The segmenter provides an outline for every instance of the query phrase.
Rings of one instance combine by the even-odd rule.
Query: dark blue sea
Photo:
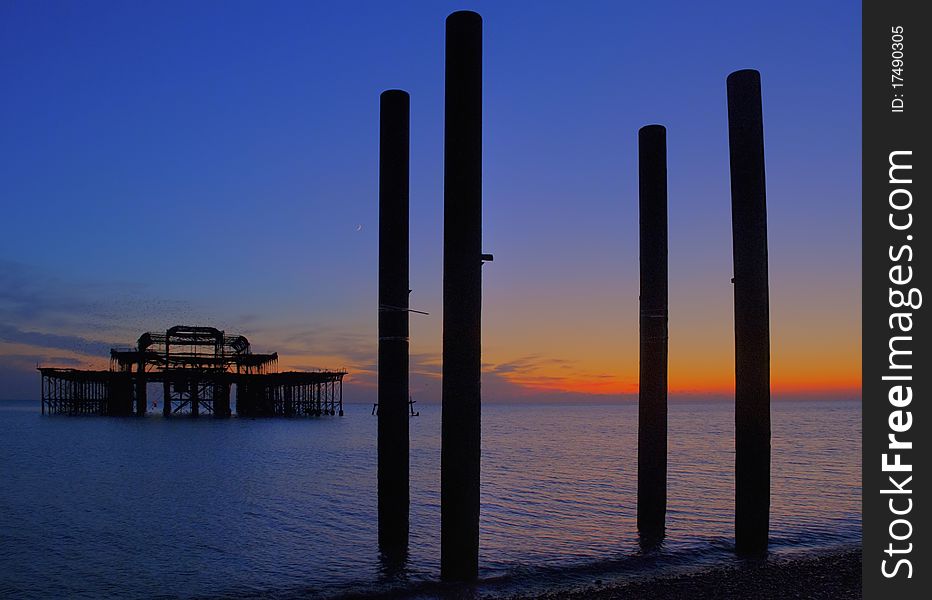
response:
[[[294,598],[382,592],[389,596],[431,597],[445,591],[434,583],[439,577],[439,498],[440,406],[420,405],[420,416],[411,419],[411,549],[406,572],[388,575],[380,565],[376,540],[376,418],[370,415],[371,405],[347,405],[346,416],[299,420],[202,419],[41,417],[38,402],[0,402],[0,598]],[[690,401],[670,404],[669,504],[667,538],[661,550],[641,555],[635,529],[637,405],[484,405],[482,430],[481,580],[473,594],[536,592],[552,586],[733,562],[733,403]],[[772,413],[773,431],[771,538],[773,554],[814,553],[861,542],[860,404],[856,401],[774,402]]]

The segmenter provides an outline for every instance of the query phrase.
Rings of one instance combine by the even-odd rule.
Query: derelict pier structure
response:
[[[231,416],[231,390],[235,387],[236,414],[247,417],[343,415],[342,381],[347,371],[278,372],[278,353],[252,353],[248,339],[241,335],[230,335],[213,327],[175,326],[164,332],[148,332],[141,335],[135,348],[111,349],[110,370],[81,370],[66,368],[40,367],[42,386],[42,414],[146,415],[148,407],[148,384],[162,384],[162,414],[167,417],[182,415]]]

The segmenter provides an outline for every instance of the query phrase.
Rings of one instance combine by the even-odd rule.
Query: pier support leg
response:
[[[253,416],[248,394],[248,385],[242,378],[238,378],[236,384],[236,413],[238,417],[249,417]]]
[[[190,416],[194,417],[198,417],[200,412],[200,399],[199,390],[200,392],[199,384],[200,384],[199,380],[191,378],[193,379],[188,380],[187,384],[189,392],[190,411]]]
[[[653,546],[664,537],[667,493],[667,433],[668,297],[667,188],[665,127],[652,124],[639,130],[640,310],[638,457],[637,523],[642,545]]]
[[[478,575],[480,452],[480,350],[482,237],[481,229],[482,19],[475,12],[461,11],[451,14],[446,21],[444,192],[443,346],[442,387],[441,514],[441,578],[448,580],[471,580]]]
[[[171,405],[171,388],[172,382],[169,377],[165,377],[163,381],[163,406],[162,408],[164,417],[170,417],[172,412]]]
[[[137,416],[145,416],[147,411],[147,387],[144,361],[140,361],[137,366],[137,374],[135,384],[135,392],[136,401],[135,412]]]
[[[379,544],[383,557],[390,563],[403,563],[407,555],[409,520],[409,423],[407,412],[409,387],[409,95],[400,89],[382,92],[380,99],[379,252],[378,439],[378,496]],[[336,403],[335,385],[331,384],[328,408],[332,414]]]
[[[727,80],[728,113],[731,173],[734,273],[736,386],[736,505],[735,526],[737,551],[741,554],[764,554],[768,545],[770,487],[770,358],[767,230],[762,111],[760,74],[752,69],[731,73]]]
[[[230,384],[225,381],[216,381],[213,385],[213,413],[214,417],[228,417],[231,415],[230,402]]]

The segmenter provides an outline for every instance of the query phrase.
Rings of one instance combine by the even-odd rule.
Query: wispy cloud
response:
[[[25,331],[11,325],[0,323],[0,341],[11,343],[23,344],[35,347],[54,349],[67,350],[83,354],[96,355],[108,355],[110,349],[114,344],[107,342],[90,339],[81,336],[54,334],[32,331]]]
[[[132,345],[140,333],[171,321],[185,322],[194,311],[187,302],[160,299],[143,284],[131,282],[86,280],[60,275],[39,267],[0,259],[0,345],[0,389],[14,387],[33,377],[35,364],[63,366],[86,366],[107,361],[110,347]]]
[[[125,281],[92,281],[63,277],[40,268],[12,261],[0,260],[0,323],[10,323],[22,330],[61,332],[82,336],[88,332],[107,333],[108,338],[129,342],[153,324],[186,319],[195,312],[188,302],[161,298],[151,292],[145,284]]]
[[[485,371],[522,390],[526,393],[539,392],[608,395],[629,394],[636,391],[636,382],[625,380],[620,374],[597,372],[584,368],[575,361],[533,354],[496,364],[486,365]]]
[[[47,362],[54,362],[57,366],[70,367],[77,367],[84,366],[83,362],[75,357],[56,354],[7,354],[2,356],[3,363],[11,368],[32,372],[37,366]]]

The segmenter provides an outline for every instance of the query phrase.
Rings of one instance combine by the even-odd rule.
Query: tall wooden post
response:
[[[480,455],[481,266],[483,257],[481,249],[482,49],[482,19],[475,12],[461,11],[450,15],[446,21],[444,189],[443,356],[442,377],[441,526],[441,577],[448,580],[473,580],[478,574]]]
[[[379,253],[378,474],[379,545],[384,557],[391,562],[403,561],[407,552],[409,523],[409,422],[408,415],[409,371],[409,95],[400,89],[382,92],[380,100]],[[334,408],[332,386],[329,407]]]
[[[667,378],[668,352],[668,271],[667,212],[666,131],[662,125],[649,125],[639,130],[640,308],[638,459],[638,483],[637,524],[642,543],[649,546],[659,542],[664,537],[667,493]]]
[[[736,507],[735,526],[737,551],[742,554],[766,553],[768,542],[770,490],[770,361],[767,229],[762,112],[760,73],[751,69],[733,72],[727,79],[728,113],[731,173],[735,312],[736,402]]]

